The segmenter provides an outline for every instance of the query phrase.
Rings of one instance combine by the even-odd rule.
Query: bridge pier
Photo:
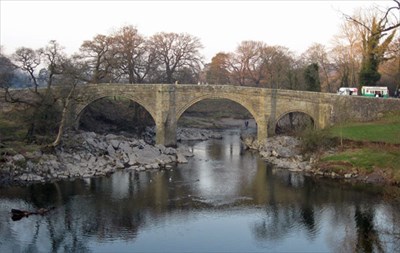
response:
[[[257,141],[260,143],[264,142],[268,136],[268,117],[266,116],[264,117],[260,117],[256,120],[257,122]]]
[[[156,115],[155,119],[156,129],[156,143],[166,146],[177,147],[177,139],[176,135],[177,131],[176,106],[175,97],[175,92],[176,88],[174,84],[168,85],[163,85],[157,90],[156,99]]]
[[[177,133],[176,128],[177,130],[177,125],[176,121],[172,120],[170,120],[168,116],[167,117],[166,121],[162,121],[158,120],[156,122],[156,142],[157,144],[161,144],[168,147],[176,147],[177,145],[177,140],[176,135]]]

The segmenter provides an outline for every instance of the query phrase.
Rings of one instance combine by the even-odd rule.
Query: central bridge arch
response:
[[[247,107],[245,103],[242,102],[239,98],[232,96],[228,96],[220,95],[218,96],[214,94],[206,94],[208,95],[203,95],[195,98],[190,101],[187,103],[180,106],[177,110],[176,117],[178,121],[184,112],[192,106],[197,103],[207,99],[212,99],[216,100],[221,99],[226,99],[234,102],[244,107],[252,116],[256,121],[256,113],[253,108],[251,108]]]

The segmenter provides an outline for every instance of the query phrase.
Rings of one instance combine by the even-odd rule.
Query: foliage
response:
[[[55,133],[58,123],[60,119],[60,114],[61,110],[60,109],[56,104],[44,103],[41,105],[31,114],[31,118],[30,119],[28,115],[28,121],[33,123],[35,127],[34,131],[36,135],[37,134],[44,135],[48,134],[50,135]]]
[[[305,70],[304,73],[304,78],[307,86],[307,90],[310,91],[317,91],[317,92],[321,91],[321,89],[319,77],[319,67],[317,63],[313,63],[309,65],[308,65]]]
[[[3,88],[10,87],[15,74],[14,69],[15,71],[15,67],[12,63],[10,59],[1,54],[0,55],[0,88]]]
[[[326,88],[324,90],[328,92],[336,91],[331,87],[332,71],[330,70],[331,66],[331,65],[330,61],[328,57],[328,53],[326,49],[323,45],[316,43],[315,43],[311,46],[310,46],[302,56],[306,61],[308,63],[317,63],[318,65],[320,84],[321,82],[321,87],[322,87]]]
[[[230,74],[228,70],[227,71],[228,61],[228,54],[220,52],[221,53],[218,53],[212,58],[211,63],[207,66],[206,75],[206,82],[210,84],[229,84],[230,82]]]
[[[380,80],[381,76],[381,75],[378,71],[378,65],[376,61],[377,60],[368,60],[370,61],[365,60],[362,64],[362,66],[359,74],[360,86],[375,86],[378,81]]]
[[[21,113],[4,113],[0,114],[0,142],[8,141],[13,140],[17,140],[22,141],[24,138],[26,134],[27,126],[24,121]]]
[[[375,13],[368,17],[347,17],[347,19],[359,26],[360,35],[362,43],[362,56],[361,67],[359,77],[360,86],[366,85],[367,86],[375,86],[381,77],[381,75],[378,71],[379,65],[388,59],[385,56],[390,44],[394,38],[396,32],[396,28],[400,24],[393,24],[390,19],[390,11],[392,10],[395,12],[397,8],[391,8],[381,15]],[[395,14],[397,19],[398,14]]]
[[[19,153],[32,152],[40,149],[36,144],[30,144],[25,141],[26,134],[28,127],[25,122],[23,114],[28,113],[23,111],[19,113],[4,113],[0,114],[0,163],[4,155],[14,155]]]
[[[337,141],[336,138],[332,138],[329,133],[328,131],[322,130],[317,130],[311,127],[310,127],[306,129],[300,134],[301,142],[300,146],[302,151],[305,153],[314,152],[322,150],[327,148],[332,147],[337,145]]]

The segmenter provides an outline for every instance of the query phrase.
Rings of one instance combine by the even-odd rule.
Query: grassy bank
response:
[[[22,153],[35,151],[40,149],[40,146],[33,143],[27,143],[25,139],[27,133],[28,127],[25,122],[23,118],[20,114],[0,114],[0,163],[2,160],[3,155],[13,155],[18,153]]]
[[[380,142],[394,144],[400,144],[400,112],[392,112],[385,115],[380,119],[376,121],[372,122],[362,123],[350,123],[338,125],[330,129],[332,135],[340,138],[358,141]]]
[[[400,112],[393,112],[385,115],[377,121],[364,123],[348,123],[335,126],[329,130],[330,136],[342,140],[342,145],[338,147],[338,151],[333,154],[324,155],[320,161],[320,166],[326,167],[335,172],[344,173],[354,171],[361,175],[366,175],[379,174],[380,177],[384,177],[386,181],[398,184],[400,183]]]

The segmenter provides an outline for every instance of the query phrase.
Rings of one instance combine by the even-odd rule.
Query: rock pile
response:
[[[177,140],[180,141],[195,141],[213,139],[222,139],[222,135],[219,133],[209,130],[205,129],[191,128],[178,128],[177,131]]]
[[[2,169],[3,174],[7,174],[15,181],[26,181],[30,182],[72,178],[83,178],[108,175],[119,169],[123,169],[140,171],[150,169],[170,169],[174,163],[187,163],[186,157],[194,155],[190,152],[188,147],[182,146],[176,149],[159,145],[149,145],[145,141],[112,134],[104,135],[100,135],[93,132],[82,132],[80,133],[67,133],[61,146],[57,148],[53,154],[46,154],[39,151],[35,152],[28,152],[23,155],[19,154],[6,158],[6,162],[2,164]]]
[[[262,158],[269,162],[273,164],[278,168],[288,169],[292,171],[310,171],[312,168],[313,158],[307,159],[300,151],[300,141],[298,138],[289,136],[276,136],[268,138],[262,143],[259,143],[253,135],[242,136],[242,141],[247,148],[252,149],[258,150]]]
[[[342,162],[342,167],[350,167],[350,169],[339,172],[332,171],[330,168],[324,168],[318,161],[317,154],[302,154],[300,148],[300,141],[298,138],[290,136],[276,136],[268,138],[262,143],[259,143],[253,135],[242,136],[242,141],[247,148],[257,150],[262,158],[273,165],[277,168],[286,169],[296,172],[304,172],[310,175],[314,175],[320,177],[339,179],[356,179],[367,182],[378,181],[383,180],[381,175],[370,175],[366,177],[359,177],[358,169],[351,168],[352,164],[343,164],[346,162]],[[334,152],[334,149],[330,150],[325,150],[325,153]]]

